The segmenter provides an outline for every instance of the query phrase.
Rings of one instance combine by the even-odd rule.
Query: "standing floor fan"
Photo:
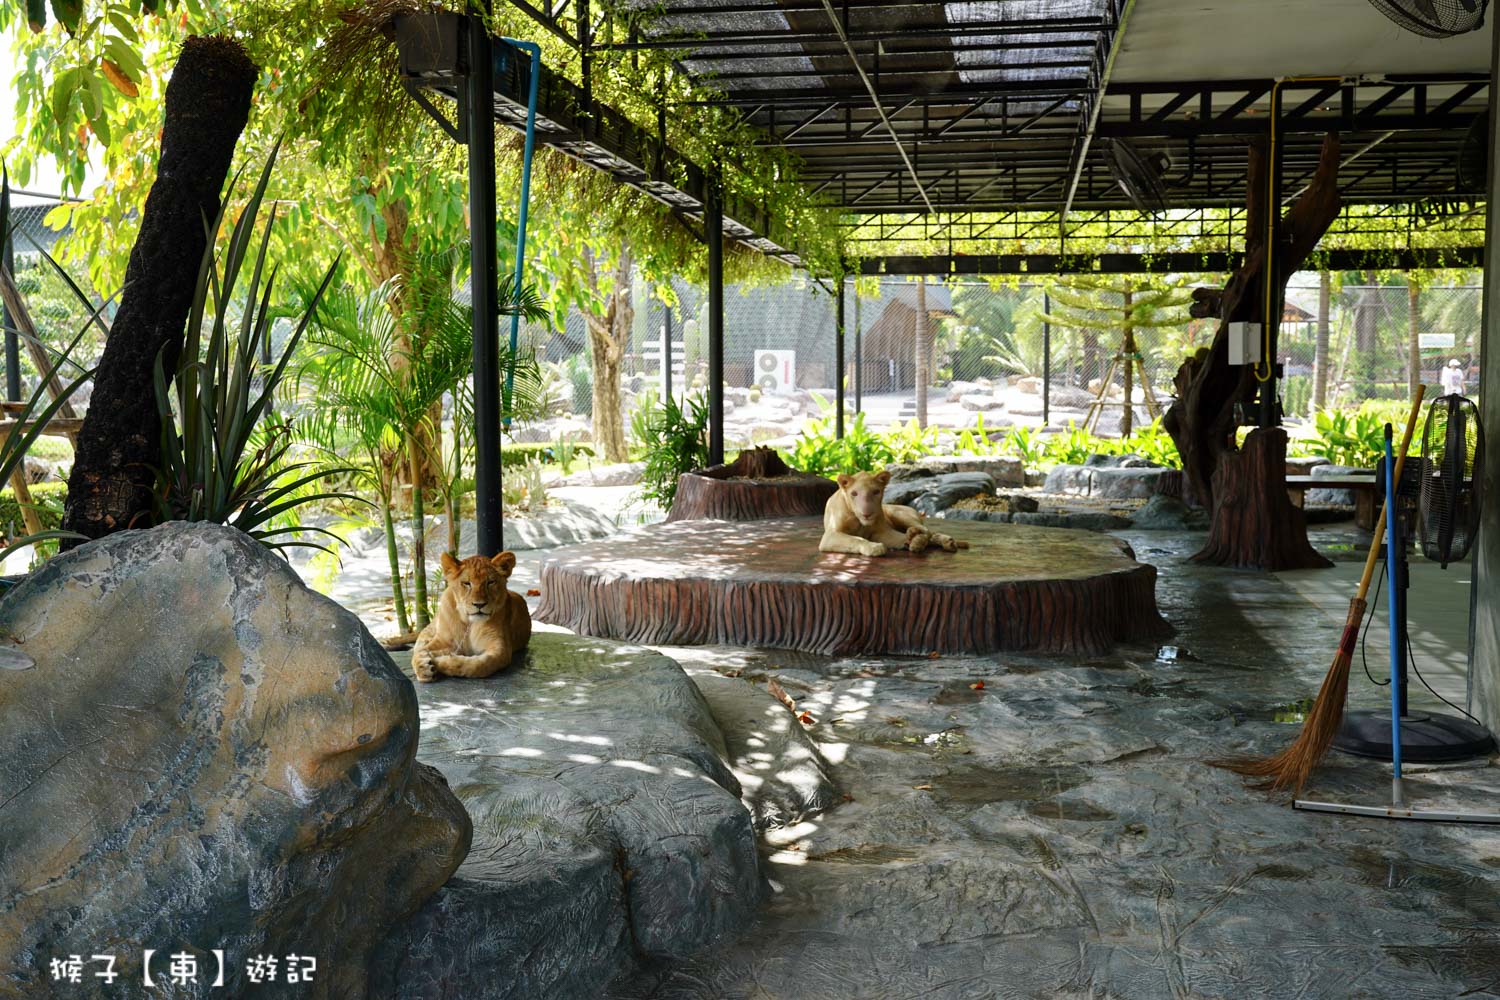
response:
[[[1453,393],[1432,401],[1422,435],[1421,462],[1409,464],[1394,492],[1396,509],[1415,510],[1418,540],[1424,557],[1446,567],[1468,555],[1480,522],[1483,432],[1473,400]],[[1408,546],[1401,534],[1404,518],[1392,513],[1388,520],[1396,539],[1390,549],[1396,556],[1386,561],[1393,594],[1392,704],[1400,707],[1399,753],[1405,760],[1428,763],[1462,761],[1494,752],[1495,740],[1471,717],[1408,709],[1407,686],[1411,649],[1407,626]],[[1392,710],[1347,712],[1333,746],[1346,753],[1386,760],[1393,760]]]

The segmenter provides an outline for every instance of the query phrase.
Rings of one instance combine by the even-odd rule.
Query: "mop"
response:
[[[1387,602],[1390,645],[1390,673],[1392,744],[1392,800],[1390,806],[1371,806],[1296,799],[1293,805],[1300,810],[1374,816],[1395,819],[1500,824],[1500,814],[1464,812],[1415,808],[1408,804],[1403,785],[1401,753],[1401,720],[1399,704],[1400,637],[1398,615],[1398,589],[1401,585],[1398,572],[1388,572]],[[1386,510],[1395,511],[1397,466],[1393,456],[1391,427],[1387,423],[1385,431],[1385,476]],[[1398,518],[1387,518],[1385,541],[1388,567],[1396,567],[1398,561]]]
[[[1381,511],[1356,596],[1352,599],[1336,655],[1296,740],[1284,750],[1268,758],[1243,758],[1208,762],[1246,776],[1264,779],[1261,786],[1273,791],[1287,786],[1300,791],[1331,745],[1340,728],[1347,694],[1349,675],[1363,617],[1367,606],[1366,599],[1372,581],[1391,507],[1386,503]],[[1420,413],[1426,386],[1418,386],[1408,417],[1395,467],[1395,476],[1399,480]]]

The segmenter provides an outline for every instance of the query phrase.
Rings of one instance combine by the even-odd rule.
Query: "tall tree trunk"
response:
[[[1318,308],[1315,347],[1313,387],[1310,412],[1315,413],[1327,406],[1328,374],[1330,346],[1331,274],[1325,269],[1320,272]]]
[[[928,421],[928,390],[930,382],[931,355],[930,320],[927,308],[925,278],[919,276],[916,292],[916,309],[914,339],[914,380],[916,419],[919,427],[926,428]]]
[[[1422,382],[1421,371],[1420,338],[1420,312],[1419,308],[1420,286],[1413,276],[1408,273],[1407,278],[1408,306],[1408,398],[1415,398],[1418,387]]]
[[[247,121],[258,70],[239,42],[225,36],[191,37],[184,44],[167,87],[159,165],[127,267],[125,290],[95,380],[91,403],[78,437],[75,461],[70,476],[64,528],[96,539],[150,516],[155,468],[161,464],[161,428],[153,383],[158,362],[175,374],[184,341],[184,331],[207,241],[205,221],[217,217],[224,184],[239,137]]]
[[[589,332],[593,365],[592,406],[593,438],[596,452],[601,449],[606,461],[614,463],[629,461],[620,389],[621,366],[632,328],[634,313],[631,283],[632,257],[627,243],[622,239],[613,270],[613,287],[606,297],[602,315],[586,314],[585,318]],[[598,288],[596,259],[586,251],[589,278],[597,295]]]
[[[1192,312],[1195,317],[1218,316],[1220,325],[1208,354],[1186,360],[1174,380],[1178,396],[1163,421],[1182,458],[1185,491],[1212,510],[1210,538],[1196,558],[1219,565],[1280,569],[1328,564],[1307,545],[1305,522],[1293,512],[1285,487],[1285,432],[1277,428],[1260,429],[1248,437],[1243,451],[1236,445],[1237,405],[1253,401],[1256,387],[1253,367],[1228,364],[1228,331],[1230,322],[1263,322],[1281,315],[1280,294],[1273,294],[1268,315],[1264,292],[1269,250],[1265,243],[1266,213],[1280,209],[1266,198],[1267,147],[1263,139],[1252,143],[1247,182],[1247,244],[1244,262],[1221,291],[1196,290]],[[1301,266],[1342,207],[1338,189],[1339,143],[1335,133],[1325,138],[1315,176],[1283,218],[1285,242],[1274,258],[1273,291],[1282,292],[1287,277]]]

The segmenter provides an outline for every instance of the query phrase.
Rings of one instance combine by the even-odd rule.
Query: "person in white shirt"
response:
[[[1465,377],[1459,361],[1455,359],[1451,359],[1443,370],[1441,376],[1441,383],[1445,394],[1452,395],[1462,395],[1465,387]]]

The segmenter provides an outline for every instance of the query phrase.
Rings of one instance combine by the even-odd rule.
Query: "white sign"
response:
[[[1436,349],[1451,348],[1455,345],[1456,337],[1454,333],[1420,333],[1419,338],[1419,348],[1424,349]]]

